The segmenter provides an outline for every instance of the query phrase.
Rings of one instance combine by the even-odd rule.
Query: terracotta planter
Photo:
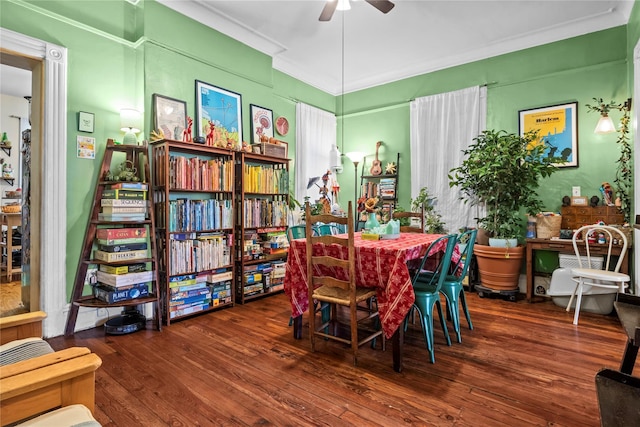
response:
[[[492,247],[480,245],[474,245],[474,254],[477,260],[480,279],[481,284],[490,289],[500,291],[508,291],[517,290],[522,263],[525,253],[525,246],[520,246],[509,248]]]

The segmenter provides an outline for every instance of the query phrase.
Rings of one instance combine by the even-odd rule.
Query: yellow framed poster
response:
[[[559,167],[578,167],[577,102],[569,103],[519,111],[519,125],[520,135],[524,136],[525,132],[537,130],[540,138],[539,141],[544,140],[548,147],[547,152],[549,156],[561,157],[565,162],[556,164]]]

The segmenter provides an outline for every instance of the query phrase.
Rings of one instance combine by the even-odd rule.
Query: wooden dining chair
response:
[[[372,309],[366,303],[377,294],[375,289],[356,286],[355,250],[354,241],[354,222],[351,202],[349,202],[347,217],[337,217],[329,214],[311,215],[310,206],[306,203],[306,235],[307,276],[309,307],[314,307],[316,302],[330,304],[330,318],[317,324],[314,310],[310,310],[309,323],[311,350],[315,353],[316,337],[332,340],[349,345],[353,355],[353,364],[357,364],[359,346],[374,340],[382,334],[377,309]],[[347,237],[332,235],[312,236],[312,228],[317,222],[343,224],[347,225]],[[338,317],[338,306],[348,307],[348,325]],[[313,246],[316,242],[324,245],[313,254]],[[351,332],[346,334],[344,326]],[[365,306],[359,305],[364,302]]]
[[[424,233],[424,210],[421,206],[420,211],[416,212],[393,212],[393,218],[398,220],[407,219],[409,220],[409,225],[400,225],[400,232]],[[413,217],[419,219],[419,226],[414,225],[412,222]]]
[[[428,249],[412,279],[412,283],[415,295],[415,301],[414,306],[419,312],[422,327],[426,345],[431,363],[435,363],[434,347],[434,339],[433,310],[436,306],[445,338],[448,346],[450,346],[451,342],[446,323],[446,319],[444,318],[440,301],[440,291],[445,280],[450,267],[452,255],[457,242],[457,235],[453,234],[440,237],[429,245]],[[424,266],[429,259],[433,259],[436,254],[434,248],[444,241],[446,245],[444,253],[437,257],[437,266],[427,273],[422,273]],[[408,315],[405,321],[405,328],[408,321]]]

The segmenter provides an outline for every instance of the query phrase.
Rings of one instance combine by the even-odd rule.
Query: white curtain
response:
[[[330,152],[332,145],[337,143],[337,120],[334,114],[303,103],[297,103],[296,108],[296,151],[294,168],[295,172],[295,198],[302,203],[305,196],[309,196],[312,202],[319,198],[319,188],[315,185],[307,191],[307,185],[310,178],[323,176],[330,168]],[[322,181],[318,181],[318,185],[322,186]]]
[[[441,215],[446,228],[452,233],[465,226],[476,226],[475,218],[479,216],[479,208],[470,206],[459,199],[460,193],[455,187],[449,188],[448,174],[451,169],[460,165],[464,157],[461,151],[467,148],[486,126],[486,86],[466,88],[462,90],[419,98],[411,103],[410,131],[411,135],[410,147],[411,151],[411,197],[415,198],[422,187],[427,187],[430,195],[437,198],[435,209]]]

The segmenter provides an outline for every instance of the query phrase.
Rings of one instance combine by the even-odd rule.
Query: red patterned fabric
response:
[[[362,240],[359,232],[355,236],[356,268],[356,282],[359,287],[376,287],[378,306],[382,327],[386,337],[390,338],[403,321],[415,300],[410,274],[406,261],[422,259],[430,243],[443,235],[414,233],[401,233],[400,238],[392,240]],[[285,291],[290,298],[293,318],[302,315],[308,308],[306,257],[306,239],[291,240],[284,283]],[[315,244],[313,248],[314,255],[329,254],[334,256],[341,252],[340,258],[345,259],[347,255],[347,249],[338,245]],[[339,278],[346,278],[343,271],[323,272]],[[446,242],[442,241],[431,252],[437,251],[442,252],[446,249]],[[456,263],[461,256],[456,246],[452,260]]]

